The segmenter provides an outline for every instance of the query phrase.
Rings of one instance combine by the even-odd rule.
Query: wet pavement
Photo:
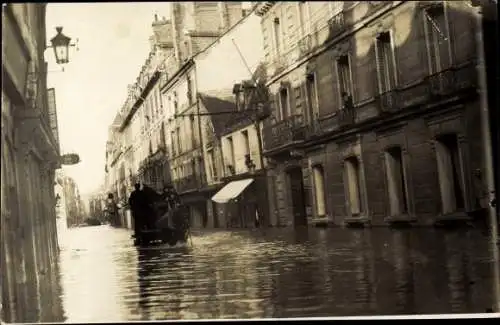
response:
[[[359,230],[347,229],[270,229],[231,231],[214,231],[193,233],[192,246],[187,247],[138,249],[133,247],[129,230],[98,226],[69,229],[63,237],[60,264],[64,317],[67,322],[116,321],[207,318],[250,318],[414,314],[483,312],[492,305],[492,282],[487,239],[480,231],[439,231],[432,229],[397,230],[383,229]]]

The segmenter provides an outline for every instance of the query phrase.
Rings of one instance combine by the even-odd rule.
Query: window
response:
[[[185,59],[189,58],[191,54],[190,53],[189,43],[188,41],[184,41],[184,47],[185,55]]]
[[[165,129],[165,127],[164,122],[162,122],[160,132],[160,142],[163,149],[167,148],[166,147]]]
[[[172,99],[169,95],[167,98],[167,109],[168,115],[172,115],[173,114],[172,110],[173,106],[172,103]]]
[[[377,72],[378,76],[379,90],[381,94],[393,90],[396,85],[395,62],[393,45],[390,32],[382,32],[376,39],[376,46]]]
[[[281,113],[280,111],[281,118],[282,120],[287,118],[290,114],[289,96],[287,88],[281,88],[280,91],[279,95],[280,97],[280,107]]]
[[[176,113],[178,112],[178,99],[177,92],[174,92],[173,95],[174,99],[173,97],[174,113]]]
[[[274,18],[273,25],[275,48],[276,57],[277,56],[279,56],[281,48],[281,29],[280,22],[279,18]]]
[[[423,13],[424,23],[425,37],[427,45],[427,49],[429,65],[429,73],[432,74],[440,72],[450,66],[450,54],[449,31],[446,17],[443,3],[436,4],[429,8],[425,9]]]
[[[442,213],[447,214],[462,210],[465,208],[465,201],[464,180],[457,136],[454,134],[448,134],[438,138],[436,142],[436,155],[438,171],[438,176],[441,195],[442,207]]]
[[[193,103],[192,88],[192,82],[190,77],[188,75],[187,80],[187,97],[189,105],[191,105]]]
[[[246,98],[245,94],[243,90],[240,90],[237,94],[237,102],[238,110],[244,110],[246,106]]]
[[[387,150],[384,155],[385,157],[386,174],[387,182],[387,191],[389,202],[389,212],[391,216],[399,216],[408,213],[408,203],[407,188],[403,157],[401,147],[394,147]]]
[[[157,87],[154,92],[155,112],[158,117],[160,113],[160,106],[159,91]]]
[[[348,209],[348,213],[352,216],[359,216],[362,212],[361,187],[361,179],[359,162],[356,157],[351,157],[345,160],[344,173],[344,178],[346,186],[346,194]]]
[[[324,172],[322,166],[318,165],[313,167],[314,186],[315,190],[316,213],[317,217],[326,216],[325,197],[325,193],[324,188],[325,184],[324,179]]]
[[[319,115],[318,97],[317,90],[316,78],[315,73],[311,73],[306,76],[306,89],[307,93],[308,111],[308,118],[310,123],[314,121]]]
[[[175,140],[176,134],[175,136],[175,131],[173,131],[175,130],[171,131],[171,140],[170,138],[171,142],[170,144],[171,148],[172,156],[176,156],[177,155],[176,151]]]
[[[180,154],[182,151],[182,145],[181,136],[180,127],[177,127],[176,130],[177,149],[178,153]]]
[[[309,33],[308,32],[307,28],[306,28],[308,21],[306,14],[306,8],[307,4],[308,3],[299,1],[298,4],[299,17],[299,21],[301,28],[302,36],[304,36]]]
[[[195,125],[194,116],[193,116],[189,118],[190,128],[190,133],[191,139],[192,149],[196,148],[196,138]]]
[[[218,179],[217,170],[215,167],[215,157],[213,148],[210,148],[207,150],[208,164],[210,176],[212,180],[216,180]]]
[[[250,154],[250,145],[248,132],[249,131],[245,130],[241,132],[243,139],[244,150],[244,154],[246,155]]]
[[[343,107],[343,103],[342,99],[344,98],[344,93],[348,96],[352,96],[352,82],[351,73],[350,60],[348,55],[341,55],[337,60],[338,81],[339,89],[339,97],[341,101],[340,107]]]
[[[163,114],[163,109],[162,96],[159,90],[157,89],[156,93],[157,95],[157,99],[158,103],[157,101],[158,112],[161,114]]]
[[[235,158],[234,155],[234,145],[232,137],[227,137],[228,158],[229,159],[228,164],[232,165],[234,169]]]

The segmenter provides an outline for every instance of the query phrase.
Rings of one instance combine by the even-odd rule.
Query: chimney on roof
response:
[[[172,26],[171,22],[164,17],[160,21],[157,16],[159,15],[155,14],[155,19],[152,24],[153,36],[155,44],[162,47],[167,46],[173,46],[173,37]]]

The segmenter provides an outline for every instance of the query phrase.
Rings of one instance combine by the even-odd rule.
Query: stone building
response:
[[[268,225],[269,213],[267,185],[266,164],[262,154],[262,143],[261,134],[262,120],[269,116],[268,103],[269,99],[265,85],[265,74],[236,84],[233,88],[234,113],[220,127],[220,147],[224,170],[218,174],[225,185],[211,200],[219,202],[219,219],[223,218],[227,227],[251,227]],[[215,160],[213,149],[206,152],[206,159],[209,169],[216,170],[213,166]],[[257,74],[264,71],[257,69]]]
[[[47,45],[45,23],[46,4],[38,3],[10,3],[2,5],[2,27],[3,53],[2,62],[1,155],[1,222],[2,250],[1,254],[2,280],[2,319],[7,322],[38,322],[51,320],[47,308],[52,303],[50,298],[42,304],[39,297],[52,297],[49,292],[58,250],[57,239],[54,185],[55,169],[59,168],[59,149],[51,121],[51,111],[49,107],[46,81],[47,65],[44,59],[44,53]]]
[[[184,203],[188,206],[192,227],[225,226],[226,222],[218,219],[217,210],[210,198],[224,185],[222,178],[216,178],[213,170],[209,171],[206,164],[209,152],[220,152],[220,141],[225,121],[229,120],[233,114],[237,112],[232,91],[234,84],[243,79],[251,77],[251,69],[255,70],[262,60],[262,39],[260,34],[255,32],[259,26],[259,18],[243,10],[240,3],[239,11],[234,10],[234,15],[239,15],[236,23],[225,30],[225,23],[221,23],[220,32],[213,31],[213,35],[218,35],[211,44],[198,53],[194,53],[168,80],[162,88],[167,114],[167,144],[170,148],[169,161],[173,181]],[[221,157],[216,157],[215,167],[224,167]],[[221,177],[225,173],[223,169],[217,174]],[[192,31],[188,35],[198,35],[199,33]],[[212,173],[207,179],[207,172]],[[236,6],[233,1],[232,6]]]
[[[152,23],[153,33],[150,39],[151,43],[151,51],[135,83],[129,87],[129,95],[124,105],[117,114],[108,147],[107,181],[109,189],[114,188],[121,202],[130,194],[133,182],[140,181],[160,191],[164,184],[173,183],[180,187],[180,180],[173,180],[171,175],[174,169],[171,165],[174,152],[167,152],[167,148],[172,142],[172,132],[181,126],[174,119],[170,109],[177,105],[184,105],[183,99],[187,99],[186,82],[194,82],[186,80],[184,72],[188,59],[213,42],[236,21],[242,17],[241,2],[224,3],[218,2],[188,2],[184,3],[172,3],[170,19],[156,17]],[[173,85],[166,94],[166,85]],[[192,141],[181,136],[182,141]],[[178,83],[179,78],[184,80],[182,84]],[[188,131],[182,127],[182,132]],[[184,179],[181,184],[187,184]]]
[[[263,130],[264,154],[270,159],[269,182],[270,204],[275,213],[271,221],[272,225],[307,225],[318,220],[327,220],[339,225],[356,223],[382,225],[398,221],[422,224],[432,224],[446,220],[467,219],[469,214],[485,206],[481,201],[484,184],[474,173],[483,171],[482,150],[477,89],[475,27],[472,11],[467,2],[423,1],[370,1],[358,2],[345,1],[341,2],[261,2],[259,7],[268,75],[268,86],[273,98],[273,115]]]

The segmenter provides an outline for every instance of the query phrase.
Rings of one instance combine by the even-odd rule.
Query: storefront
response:
[[[225,179],[226,185],[211,198],[216,204],[219,220],[225,223],[220,225],[229,228],[250,228],[268,225],[268,211],[267,188],[266,175],[264,171],[259,172],[242,174],[231,177]]]

